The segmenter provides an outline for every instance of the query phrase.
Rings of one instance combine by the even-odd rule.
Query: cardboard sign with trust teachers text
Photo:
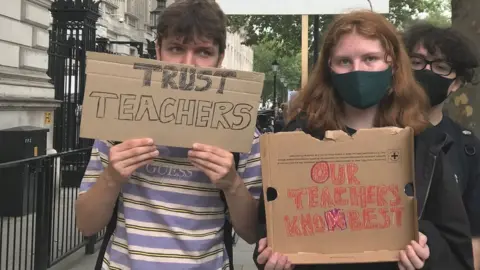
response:
[[[264,74],[259,73],[212,68],[202,68],[191,66],[167,63],[154,60],[127,56],[121,56],[91,52],[87,52],[87,78],[83,104],[80,137],[118,141],[136,138],[153,138],[157,145],[191,148],[193,143],[202,143],[217,146],[233,152],[249,152],[251,148],[261,92],[263,88]]]
[[[263,183],[267,221],[268,245],[275,251],[286,255],[293,264],[323,264],[398,261],[399,250],[404,250],[411,240],[418,240],[416,205],[415,199],[405,194],[405,186],[414,182],[414,135],[412,128],[376,128],[357,131],[352,137],[341,131],[327,131],[324,140],[319,140],[300,131],[263,135],[260,140]]]

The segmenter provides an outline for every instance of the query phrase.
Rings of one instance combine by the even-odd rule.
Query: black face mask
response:
[[[445,101],[449,95],[448,90],[451,85],[455,79],[446,78],[433,72],[429,70],[415,70],[414,73],[416,79],[425,90],[430,100],[431,106],[435,106]]]

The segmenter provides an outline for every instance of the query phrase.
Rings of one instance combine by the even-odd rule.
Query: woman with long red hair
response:
[[[289,109],[289,122],[284,131],[301,130],[319,139],[323,139],[326,130],[343,130],[352,135],[359,129],[392,126],[413,128],[415,132],[415,194],[418,204],[419,241],[414,241],[398,254],[398,263],[341,264],[333,265],[297,265],[295,269],[347,270],[352,269],[398,269],[402,270],[421,269],[473,269],[472,263],[473,259],[468,220],[462,204],[461,196],[447,164],[443,160],[443,155],[451,143],[448,136],[428,129],[429,124],[426,115],[430,103],[424,91],[416,82],[411,70],[410,60],[399,35],[394,26],[386,20],[384,16],[368,11],[358,11],[338,16],[330,26],[324,37],[324,42],[320,56],[306,86],[293,101]],[[285,255],[274,253],[268,246],[263,229],[254,257],[259,269],[291,269],[292,265]],[[265,205],[262,197],[259,208],[259,222],[265,224]]]

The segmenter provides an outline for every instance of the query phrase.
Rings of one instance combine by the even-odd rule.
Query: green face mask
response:
[[[355,71],[342,74],[338,74],[332,71],[331,73],[333,86],[343,100],[348,104],[359,109],[366,109],[378,104],[387,93],[391,86],[392,80],[392,71],[390,66],[389,68],[383,71],[376,72],[364,71]]]

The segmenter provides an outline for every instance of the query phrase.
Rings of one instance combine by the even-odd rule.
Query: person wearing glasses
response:
[[[471,131],[464,128],[443,113],[444,105],[449,96],[465,85],[474,81],[474,69],[479,67],[479,61],[468,41],[452,28],[441,28],[422,21],[410,27],[404,34],[404,42],[411,59],[412,66],[416,79],[423,87],[429,97],[432,108],[429,113],[429,119],[434,128],[449,135],[453,139],[454,143],[447,154],[447,159],[450,163],[454,171],[454,177],[463,195],[464,205],[469,218],[471,230],[476,269],[480,269],[480,152],[476,153],[480,148],[480,141]]]

